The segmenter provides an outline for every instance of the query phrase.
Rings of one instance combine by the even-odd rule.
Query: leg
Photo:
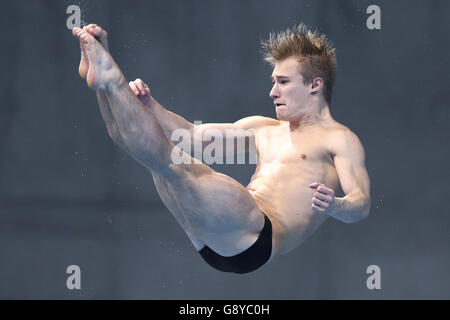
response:
[[[203,164],[195,164],[191,165],[178,165],[171,168],[173,175],[167,176],[151,170],[154,182],[162,201],[188,234],[196,249],[200,250],[205,244],[219,254],[226,256],[233,256],[247,249],[256,241],[264,224],[264,217],[255,201],[246,188],[233,179],[215,171]]]
[[[103,91],[97,90],[96,94],[101,114],[107,128],[108,133],[111,138],[115,144],[124,150],[127,151],[126,147],[120,134],[117,124],[110,107],[108,99]],[[95,37],[101,44],[106,51],[109,51],[109,48],[107,40],[107,32],[95,24],[90,24],[82,29],[86,31]],[[79,68],[79,74],[81,78],[86,78],[88,71],[89,67],[89,63],[86,51],[84,44],[80,40],[81,58]],[[73,34],[76,35],[77,30],[73,29]]]
[[[107,98],[114,118],[123,141],[134,158],[150,169],[159,192],[163,201],[192,239],[195,239],[198,247],[203,242],[221,255],[230,256],[240,253],[252,245],[256,240],[264,224],[264,218],[251,194],[241,184],[229,177],[214,171],[210,168],[192,159],[192,164],[175,165],[171,160],[172,143],[167,138],[156,120],[137,98],[131,90],[122,73],[110,55],[95,38],[85,31],[78,29],[73,32],[80,40],[86,51],[89,67],[86,75],[88,86],[101,92]]]
[[[84,30],[75,27],[73,32],[80,40],[88,58],[88,71],[86,75],[86,79],[89,87],[96,90],[101,98],[107,101],[112,115],[112,118],[116,120],[116,126],[124,143],[133,156],[146,164],[147,166],[161,170],[160,164],[169,162],[170,157],[170,153],[167,147],[168,140],[165,136],[161,138],[161,128],[150,113],[135,96],[130,89],[122,73],[110,55],[94,37]]]

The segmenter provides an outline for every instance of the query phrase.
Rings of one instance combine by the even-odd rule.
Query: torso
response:
[[[272,256],[289,252],[295,248],[317,229],[328,217],[322,216],[312,210],[312,200],[315,190],[310,188],[309,184],[317,181],[335,190],[337,195],[341,189],[338,176],[335,168],[330,143],[334,132],[347,128],[332,119],[326,123],[291,133],[288,122],[281,122],[277,125],[265,126],[254,130],[258,159],[257,168],[247,188],[253,196],[263,212],[269,217],[272,223],[274,247]]]

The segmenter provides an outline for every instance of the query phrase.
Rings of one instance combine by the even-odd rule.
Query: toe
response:
[[[95,35],[96,36],[100,36],[101,34],[101,29],[98,27],[93,27],[93,28],[92,30]]]
[[[84,44],[90,45],[88,44],[96,41],[94,37],[94,36],[89,33],[85,31],[83,31],[80,37],[81,41],[83,41],[83,45]]]
[[[80,40],[84,42],[85,43],[87,43],[88,39],[87,33],[84,32],[80,34]]]
[[[95,32],[99,35],[103,35],[105,32],[101,27],[97,26],[94,27]]]
[[[98,26],[91,24],[86,28],[86,30],[87,32],[92,35],[98,37],[100,34],[101,36],[101,28],[98,27]]]

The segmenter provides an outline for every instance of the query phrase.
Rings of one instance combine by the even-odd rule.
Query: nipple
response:
[[[306,155],[305,154],[301,154],[301,158],[304,159],[306,159]]]

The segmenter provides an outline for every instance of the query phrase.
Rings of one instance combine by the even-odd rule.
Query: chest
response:
[[[275,163],[286,165],[296,165],[328,162],[333,161],[325,134],[322,132],[315,132],[295,134],[291,134],[289,130],[279,129],[260,131],[256,136],[256,143],[258,154],[258,161],[260,164]]]

